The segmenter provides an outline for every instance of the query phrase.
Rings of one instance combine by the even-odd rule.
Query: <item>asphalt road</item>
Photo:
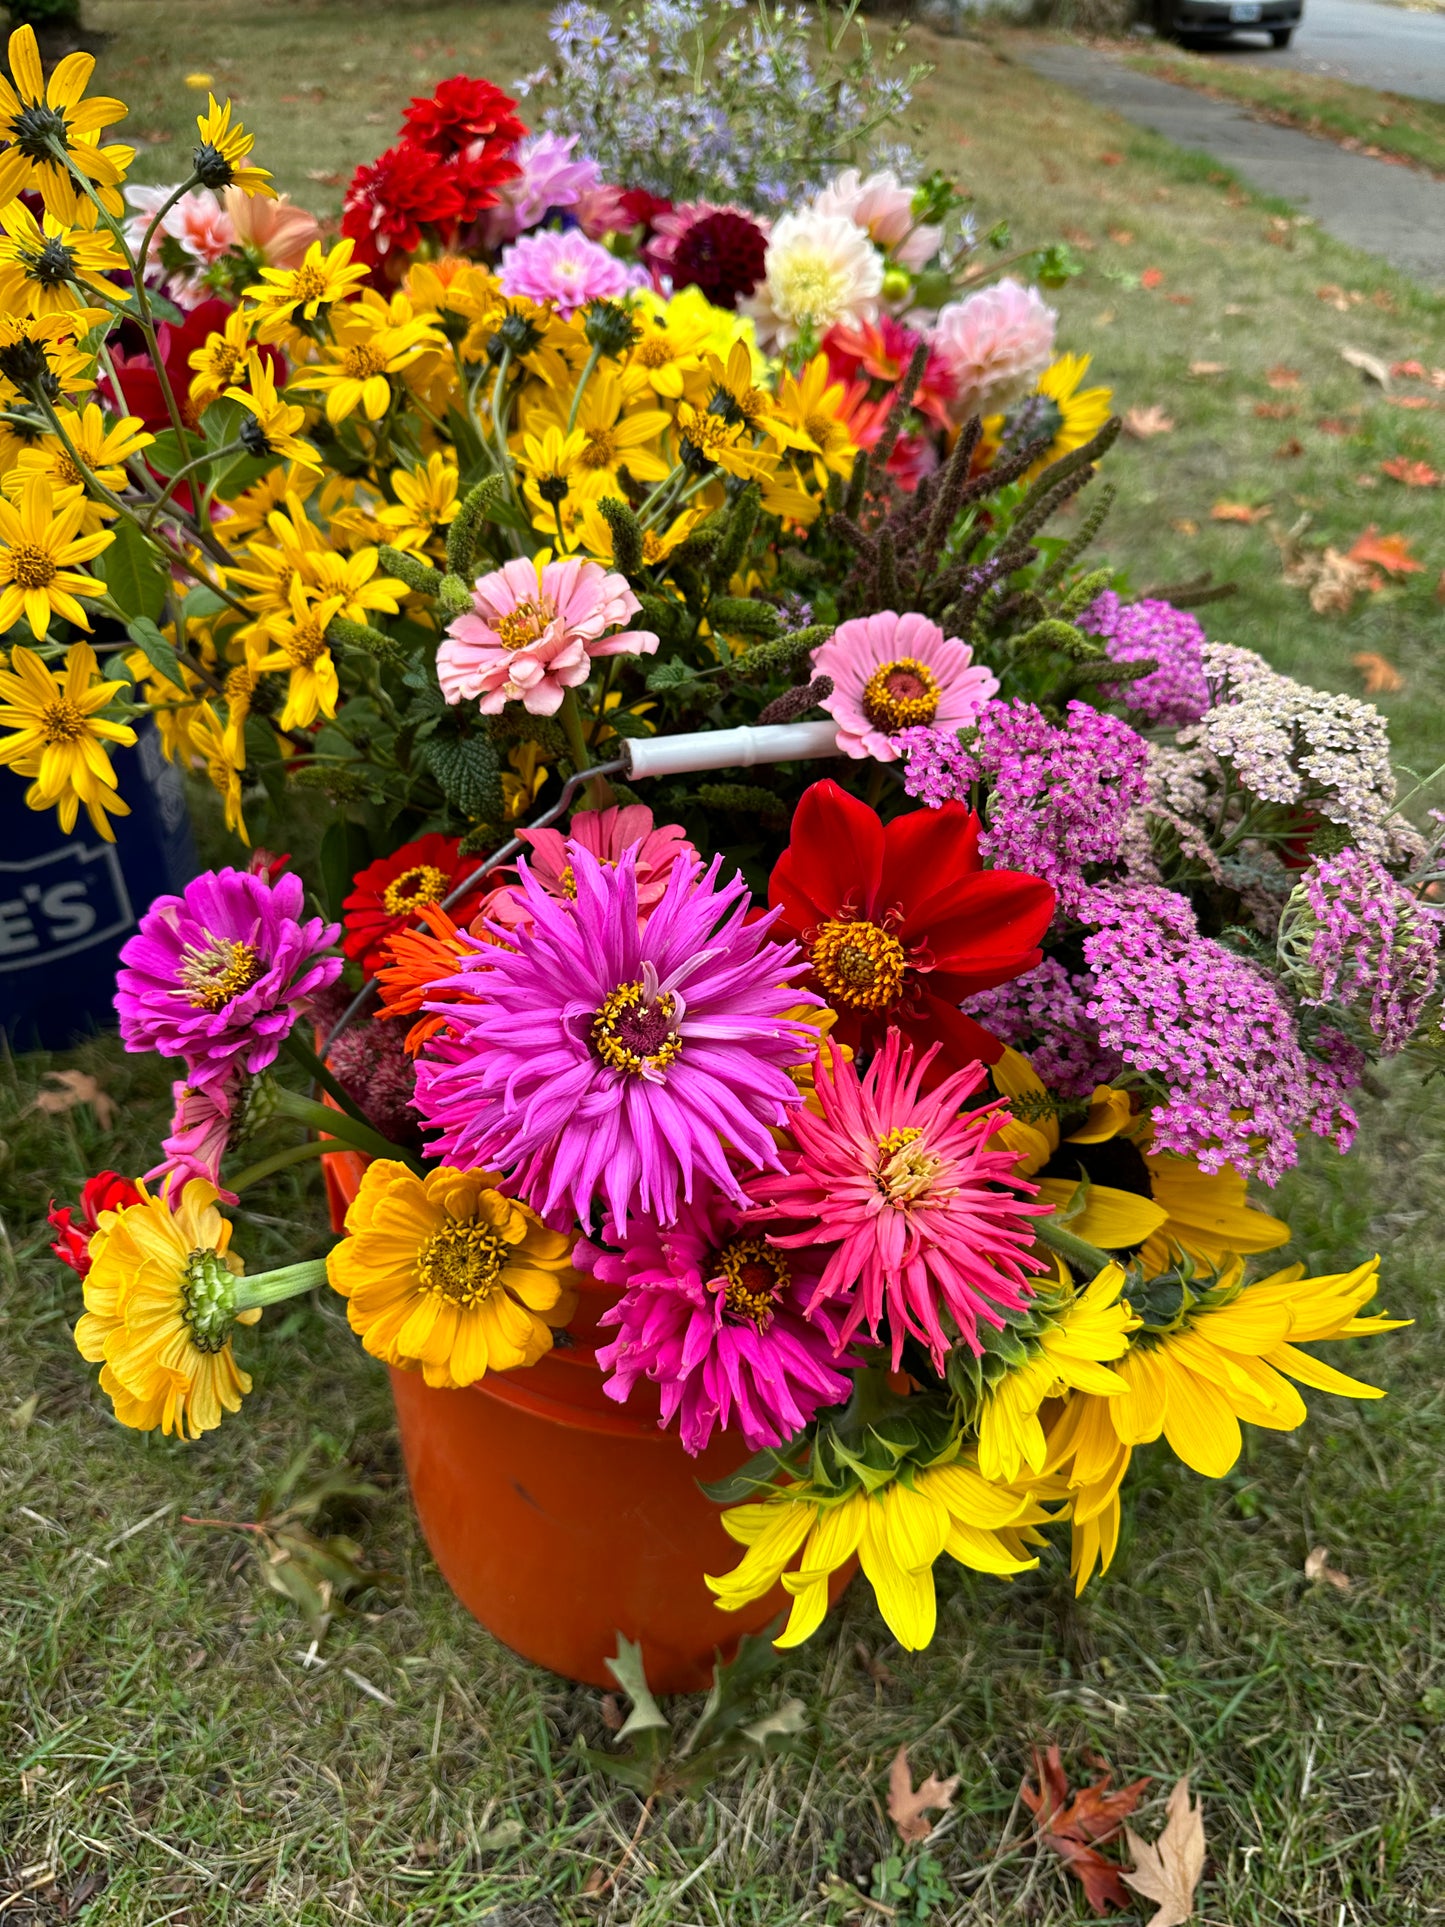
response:
[[[1445,103],[1445,11],[1427,12],[1371,0],[1305,0],[1304,16],[1289,49],[1277,51],[1260,44],[1258,36],[1244,35],[1210,52],[1215,59],[1244,61],[1264,67],[1281,66],[1328,76],[1383,90]]]

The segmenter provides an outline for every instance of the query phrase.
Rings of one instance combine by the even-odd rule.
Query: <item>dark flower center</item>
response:
[[[675,998],[669,993],[659,994],[639,980],[615,988],[595,1014],[591,1028],[591,1047],[607,1066],[631,1074],[640,1074],[655,1082],[676,1061],[684,1043],[678,1029],[680,1015]]]
[[[223,152],[211,143],[201,143],[193,151],[193,169],[203,185],[213,190],[224,188],[234,181],[234,166]]]
[[[57,163],[50,142],[56,141],[63,147],[69,147],[68,124],[64,113],[42,102],[26,103],[9,123],[8,131],[16,146],[25,157],[33,162]]]
[[[74,274],[74,261],[70,250],[54,236],[47,238],[39,249],[22,251],[21,257],[29,276],[42,286],[49,287],[63,285],[72,279]]]
[[[710,1263],[711,1274],[724,1280],[724,1314],[734,1322],[751,1324],[762,1333],[771,1325],[778,1297],[791,1281],[792,1273],[787,1258],[761,1236],[733,1238],[717,1250]]]

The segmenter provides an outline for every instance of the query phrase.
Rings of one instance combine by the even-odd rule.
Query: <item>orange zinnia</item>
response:
[[[384,961],[376,976],[383,1007],[380,1018],[421,1015],[406,1034],[405,1049],[415,1056],[427,1040],[447,1026],[445,1014],[423,1011],[426,1001],[434,996],[441,981],[456,975],[461,959],[473,954],[476,946],[437,904],[420,904],[417,914],[426,928],[415,924],[394,930],[381,944]],[[452,1002],[479,1001],[465,992],[452,992]]]

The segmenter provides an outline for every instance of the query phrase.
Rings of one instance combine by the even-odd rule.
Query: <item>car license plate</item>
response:
[[[1229,9],[1229,17],[1231,24],[1241,25],[1259,23],[1262,13],[1262,6],[1259,0],[1234,0]]]

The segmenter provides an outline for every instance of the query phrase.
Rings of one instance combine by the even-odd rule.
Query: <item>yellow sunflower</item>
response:
[[[314,390],[324,394],[326,418],[335,426],[360,409],[368,420],[377,421],[386,413],[394,395],[392,380],[427,350],[446,345],[444,336],[425,318],[392,323],[385,300],[368,290],[358,300],[332,310],[329,320],[330,341],[323,346],[319,363],[294,375],[290,387],[299,390]]]
[[[274,646],[253,665],[262,672],[287,671],[289,678],[285,704],[278,722],[282,730],[309,728],[319,717],[334,718],[340,694],[337,673],[326,638],[327,625],[341,611],[345,598],[339,594],[313,603],[308,598],[299,580],[292,578],[288,617],[269,617],[260,633]]]
[[[189,388],[189,397],[193,411],[198,416],[243,375],[251,349],[251,316],[247,310],[236,308],[230,312],[221,331],[211,333],[203,346],[189,354],[189,366],[194,371]]]
[[[126,116],[125,104],[111,97],[82,98],[96,64],[92,55],[76,51],[58,62],[46,83],[33,27],[24,24],[9,36],[7,63],[10,79],[0,76],[0,139],[7,143],[0,155],[0,208],[10,205],[24,192],[38,192],[48,209],[65,220],[75,201],[69,169],[55,156],[50,143],[57,142],[76,168],[92,182],[117,216],[122,212],[118,190],[123,175],[112,152],[98,147],[99,131]]]
[[[0,764],[14,767],[19,775],[33,779],[25,803],[35,811],[56,807],[63,831],[72,831],[82,804],[97,835],[114,842],[109,815],[129,815],[129,807],[118,795],[107,743],[127,747],[136,743],[135,730],[99,714],[125,685],[118,681],[96,681],[96,657],[89,643],[72,643],[62,673],[52,672],[35,651],[17,644],[10,652],[10,671],[0,670],[0,725],[14,732],[0,739]]]
[[[799,378],[785,372],[781,378],[774,417],[763,425],[781,447],[805,452],[801,467],[810,468],[819,489],[826,489],[831,474],[846,481],[851,475],[858,451],[847,420],[847,390],[844,382],[831,380],[827,355],[819,353],[806,364]]]
[[[48,474],[37,470],[28,478],[16,502],[0,498],[0,633],[11,628],[24,616],[36,638],[45,639],[53,614],[87,630],[91,624],[77,596],[104,594],[103,585],[73,566],[93,559],[115,540],[109,532],[78,533],[85,514],[85,493],[80,487],[54,489]]]
[[[348,1319],[369,1353],[395,1366],[422,1371],[429,1386],[462,1389],[494,1371],[532,1365],[552,1347],[552,1327],[564,1325],[575,1307],[569,1238],[546,1228],[533,1212],[495,1189],[488,1174],[442,1167],[421,1178],[400,1162],[379,1159],[369,1165],[346,1219],[346,1236],[333,1247],[327,1262],[330,1282],[348,1301]]]
[[[1103,426],[1109,416],[1113,392],[1103,385],[1080,392],[1080,385],[1090,366],[1092,356],[1067,354],[1059,358],[1039,376],[1033,392],[1008,415],[991,416],[983,424],[986,449],[996,450],[1012,420],[1027,424],[1024,441],[1036,440],[1041,433],[1051,431],[1050,445],[1027,472],[1025,479],[1032,478],[1053,462],[1089,441]]]
[[[301,263],[293,269],[262,267],[262,281],[245,289],[246,297],[256,303],[252,315],[258,340],[269,343],[285,340],[303,332],[300,323],[315,323],[321,310],[346,298],[367,276],[365,265],[352,263],[353,242],[345,237],[324,252],[320,240],[311,243]]]
[[[246,387],[232,386],[225,391],[226,397],[239,403],[253,418],[240,429],[239,437],[247,453],[260,457],[278,455],[305,466],[319,469],[321,465],[316,449],[297,434],[305,421],[305,408],[286,403],[278,397],[273,369],[253,350],[248,355],[245,366]]]
[[[276,198],[270,172],[246,160],[254,146],[254,138],[238,121],[233,125],[231,119],[231,103],[219,104],[213,94],[209,94],[206,114],[197,117],[199,144],[193,153],[193,168],[205,186],[217,192],[233,185],[248,197]]]

